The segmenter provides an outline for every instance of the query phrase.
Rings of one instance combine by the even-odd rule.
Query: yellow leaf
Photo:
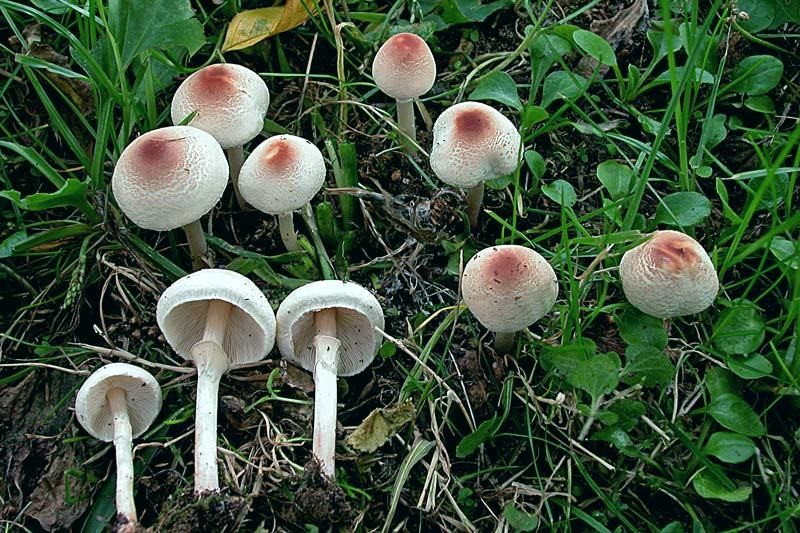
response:
[[[304,23],[315,8],[313,0],[287,0],[285,6],[261,8],[243,11],[234,16],[228,28],[222,50],[224,52],[243,49],[251,46],[273,35],[287,31]]]
[[[372,453],[384,444],[406,424],[415,419],[415,409],[413,401],[409,400],[401,404],[397,404],[384,408],[374,409],[346,439],[347,445],[360,452]]]

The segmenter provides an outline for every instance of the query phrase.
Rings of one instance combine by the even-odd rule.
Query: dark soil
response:
[[[224,492],[204,495],[198,498],[193,492],[189,491],[172,497],[165,502],[154,531],[168,531],[200,533],[209,531],[218,532],[235,532],[244,527],[243,523],[250,508],[249,498],[230,494]]]

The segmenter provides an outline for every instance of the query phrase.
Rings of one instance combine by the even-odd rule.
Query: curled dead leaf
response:
[[[269,37],[292,29],[304,23],[315,10],[315,3],[311,0],[287,0],[286,4],[282,6],[261,8],[243,11],[234,16],[227,30],[225,40],[222,48],[223,52],[238,50],[249,47]]]
[[[415,418],[415,405],[409,400],[403,403],[373,410],[351,434],[347,437],[346,442],[350,447],[360,452],[367,453],[373,452],[384,444],[404,426]]]

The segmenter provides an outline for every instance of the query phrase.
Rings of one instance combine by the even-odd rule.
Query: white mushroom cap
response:
[[[150,131],[135,139],[122,153],[113,171],[112,188],[117,202],[127,217],[142,228],[161,231],[174,229],[194,222],[210,211],[221,197],[228,182],[228,163],[221,148],[211,135],[196,128],[185,126],[173,126]]]
[[[465,267],[462,278],[462,292],[465,303],[476,318],[488,329],[495,332],[514,332],[524,329],[546,315],[552,308],[558,296],[558,285],[555,272],[546,260],[536,251],[517,245],[501,245],[484,249],[472,257]]]
[[[132,437],[137,437],[146,431],[156,418],[161,408],[162,400],[161,389],[156,379],[144,369],[125,363],[112,363],[102,367],[90,375],[78,391],[75,407],[77,417],[79,422],[89,434],[102,441],[109,442],[114,439],[113,417],[107,397],[108,391],[115,388],[123,389],[126,394],[128,411],[132,430]]]
[[[382,335],[374,328],[384,329],[384,316],[380,304],[370,292],[358,284],[333,280],[324,280],[310,283],[293,291],[281,304],[277,312],[278,334],[277,345],[284,358],[309,371],[313,371],[315,362],[313,342],[316,334],[315,312],[324,309],[336,308],[337,337],[341,343],[338,356],[338,375],[349,376],[361,372],[371,363],[381,344]]]
[[[677,231],[665,230],[655,232],[651,239],[629,250],[623,255],[620,265],[620,275],[625,296],[632,305],[644,313],[657,318],[668,318],[698,313],[706,309],[714,302],[719,288],[718,277],[713,264],[707,253],[698,242],[689,236]]]
[[[417,35],[408,33],[400,33],[391,37],[381,46],[374,58],[372,68],[373,77],[379,89],[386,94],[401,101],[409,100],[420,96],[428,92],[434,84],[436,76],[436,65],[431,51],[426,42]]]
[[[274,345],[276,328],[274,312],[267,299],[254,283],[244,276],[233,271],[220,269],[204,269],[182,277],[165,290],[157,303],[157,322],[173,350],[184,359],[191,360],[191,348],[203,338],[208,307],[211,300],[222,300],[233,306],[228,318],[222,347],[228,358],[231,367],[261,360],[270,352]]]
[[[174,124],[179,124],[192,113],[196,113],[189,125],[210,133],[224,149],[241,146],[253,139],[262,131],[270,99],[268,88],[260,76],[246,67],[230,63],[210,65],[199,70],[188,77],[178,88],[172,100],[171,117]]]
[[[304,206],[318,193],[324,182],[326,173],[325,163],[322,154],[314,144],[303,138],[291,135],[278,135],[265,140],[254,150],[243,164],[239,177],[239,187],[243,198],[260,211],[271,214],[280,214],[294,211]]]
[[[468,188],[473,187],[484,181],[493,179],[513,173],[517,167],[521,143],[521,138],[514,124],[494,108],[479,102],[462,102],[447,109],[436,120],[433,130],[433,145],[430,155],[430,163],[433,171],[442,181],[452,186]]]

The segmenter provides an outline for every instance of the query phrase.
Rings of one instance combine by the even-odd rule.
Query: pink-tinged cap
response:
[[[391,37],[383,44],[374,57],[372,68],[373,77],[379,89],[386,94],[401,101],[409,100],[420,96],[428,92],[434,84],[436,76],[436,65],[431,51],[426,42],[417,35],[408,33],[400,33]]]
[[[516,170],[521,146],[521,138],[514,124],[494,108],[479,102],[463,102],[449,108],[441,114],[434,124],[433,133],[433,147],[430,154],[430,164],[437,177],[451,186],[468,188],[473,187],[484,181],[511,174]]]
[[[659,318],[667,318],[698,313],[709,307],[714,301],[719,290],[718,276],[708,254],[698,242],[689,236],[678,231],[664,230],[655,232],[652,238],[628,251],[624,254],[620,264],[620,275],[625,296],[632,305],[644,313]]]
[[[161,231],[174,229],[196,221],[213,208],[222,195],[228,182],[228,163],[220,146],[211,135],[199,129],[187,126],[173,126],[150,131],[135,139],[122,153],[115,167],[112,178],[112,189],[117,202],[127,217],[142,228]]]
[[[462,278],[462,292],[464,301],[474,316],[488,329],[495,332],[514,332],[524,329],[539,320],[551,310],[558,296],[558,284],[554,270],[542,256],[533,250],[517,245],[501,245],[484,249],[471,258],[464,270]]]
[[[226,63],[210,65],[193,73],[179,86],[172,100],[171,113],[173,124],[181,124],[192,112],[196,113],[189,124],[211,134],[224,149],[243,145],[257,136],[262,130],[270,99],[269,91],[263,79],[251,70],[240,65]]]
[[[324,182],[326,173],[324,158],[318,148],[308,140],[292,135],[278,135],[265,140],[252,152],[243,165],[239,177],[239,186],[243,199],[264,213],[281,214],[299,209],[305,205],[318,193]]]

